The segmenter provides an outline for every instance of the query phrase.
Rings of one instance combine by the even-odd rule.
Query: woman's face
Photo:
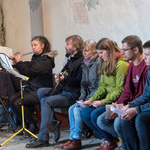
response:
[[[38,51],[34,53],[37,55],[38,55],[42,53],[43,52],[44,44],[42,44],[38,41],[40,40],[35,40],[31,41],[31,44],[33,52],[36,51]]]
[[[100,57],[105,61],[107,61],[109,57],[110,53],[108,50],[97,50],[97,51],[99,55],[99,57]]]
[[[89,59],[93,56],[93,52],[87,47],[89,46],[85,46],[83,50],[83,53],[84,59]]]

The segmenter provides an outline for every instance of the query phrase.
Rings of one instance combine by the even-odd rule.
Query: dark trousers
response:
[[[62,91],[62,93],[60,94],[53,95],[49,96],[49,94],[54,90],[51,88],[41,88],[37,91],[40,100],[41,106],[41,124],[40,128],[39,137],[37,138],[44,140],[44,141],[48,141],[49,139],[49,132],[50,122],[51,118],[53,118],[52,114],[52,110],[55,108],[68,108],[75,103],[79,96],[79,94],[71,92]]]
[[[31,109],[33,110],[33,107],[37,105],[40,105],[40,103],[39,99],[37,95],[37,91],[31,91],[31,90],[26,88],[23,94],[23,100],[21,100],[21,93],[20,91],[14,94],[14,95],[10,97],[10,108],[11,106],[14,112],[17,116],[21,123],[22,121],[22,113],[21,104],[25,105],[24,106],[24,111],[25,121],[29,122],[29,124],[34,123],[34,118],[33,120]]]

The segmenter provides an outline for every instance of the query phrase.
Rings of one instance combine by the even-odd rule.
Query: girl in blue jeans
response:
[[[101,76],[100,84],[98,89],[93,95],[90,99],[83,103],[88,107],[84,108],[81,113],[81,117],[82,119],[85,123],[87,125],[94,131],[103,139],[103,131],[98,127],[97,123],[97,119],[104,111],[105,113],[105,105],[113,102],[117,100],[120,96],[123,91],[124,84],[127,68],[129,64],[124,58],[122,55],[121,49],[118,47],[117,43],[107,38],[102,38],[98,43],[96,47],[97,51],[99,54],[101,67],[100,68],[99,73]],[[114,138],[109,144],[115,149],[117,146],[116,140],[115,142]],[[98,150],[99,149],[100,150],[100,148],[96,149]]]
[[[96,46],[96,42],[93,40],[87,40],[86,42],[85,40],[83,52],[84,60],[82,64],[82,71],[81,90],[81,94],[77,103],[73,105],[69,108],[69,113],[70,131],[70,136],[69,141],[63,144],[60,144],[60,146],[66,149],[81,149],[82,146],[81,141],[83,124],[80,113],[81,113],[82,109],[86,107],[86,106],[82,104],[82,103],[90,98],[97,89],[99,85],[100,76],[97,73],[100,67],[99,66],[100,61],[99,57],[95,48]]]

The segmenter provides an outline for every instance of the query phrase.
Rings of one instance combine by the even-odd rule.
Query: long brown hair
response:
[[[121,49],[118,47],[117,43],[107,38],[103,38],[97,43],[96,48],[98,50],[108,50],[110,55],[109,56],[108,60],[106,62],[106,64],[105,64],[103,59],[101,57],[100,60],[100,67],[101,65],[99,72],[97,73],[101,74],[104,74],[104,70],[105,68],[105,72],[107,76],[111,75],[113,72],[116,66],[116,52],[117,52],[121,53]]]

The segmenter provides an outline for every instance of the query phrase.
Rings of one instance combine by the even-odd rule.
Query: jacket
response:
[[[145,87],[145,84],[148,70],[147,72],[147,66],[144,60],[142,60],[144,61],[140,63],[143,63],[143,67],[140,74],[138,85],[139,88],[137,90],[139,91],[135,91],[132,79],[132,73],[133,63],[131,62],[127,70],[126,81],[124,88],[124,90],[120,97],[116,102],[116,103],[120,104],[118,103],[123,103],[125,105],[133,100],[137,99],[138,98],[142,95],[144,87]]]
[[[82,68],[81,66],[83,59],[82,51],[79,51],[78,53],[73,56],[75,57],[70,57],[67,55],[65,56],[69,59],[68,60],[66,64],[62,70],[63,73],[66,70],[68,73],[68,75],[64,77],[64,80],[60,83],[64,84],[63,90],[69,92],[73,92],[79,94],[80,94],[80,88],[81,84],[80,84],[82,76]]]
[[[137,107],[138,112],[149,111],[150,111],[150,65],[148,68],[148,74],[146,80],[145,89],[144,87],[143,93],[140,97],[133,101],[128,104],[132,107]]]
[[[129,64],[124,58],[122,55],[121,57],[117,59],[116,67],[112,74],[109,76],[106,75],[104,70],[104,74],[101,74],[101,76],[100,85],[98,89],[90,99],[92,102],[98,100],[100,100],[103,106],[104,105],[109,104],[117,100],[120,96],[123,91],[124,84],[125,82],[125,78],[127,70],[127,68]]]
[[[96,58],[90,60],[88,67],[85,64],[83,60],[82,67],[82,73],[81,88],[81,94],[79,98],[79,100],[89,100],[87,99],[91,98],[98,88],[100,79],[100,75],[97,74],[98,70],[99,72],[100,64],[100,60],[98,55],[97,54]]]
[[[24,62],[20,61],[15,65],[14,66],[20,73],[21,74],[26,76],[29,77],[28,83],[27,86],[32,90],[36,90],[42,87],[53,87],[53,78],[52,69],[53,69],[55,65],[54,63],[54,59],[49,56],[53,52],[50,52],[50,53],[38,55],[33,54],[31,61],[26,61]]]

